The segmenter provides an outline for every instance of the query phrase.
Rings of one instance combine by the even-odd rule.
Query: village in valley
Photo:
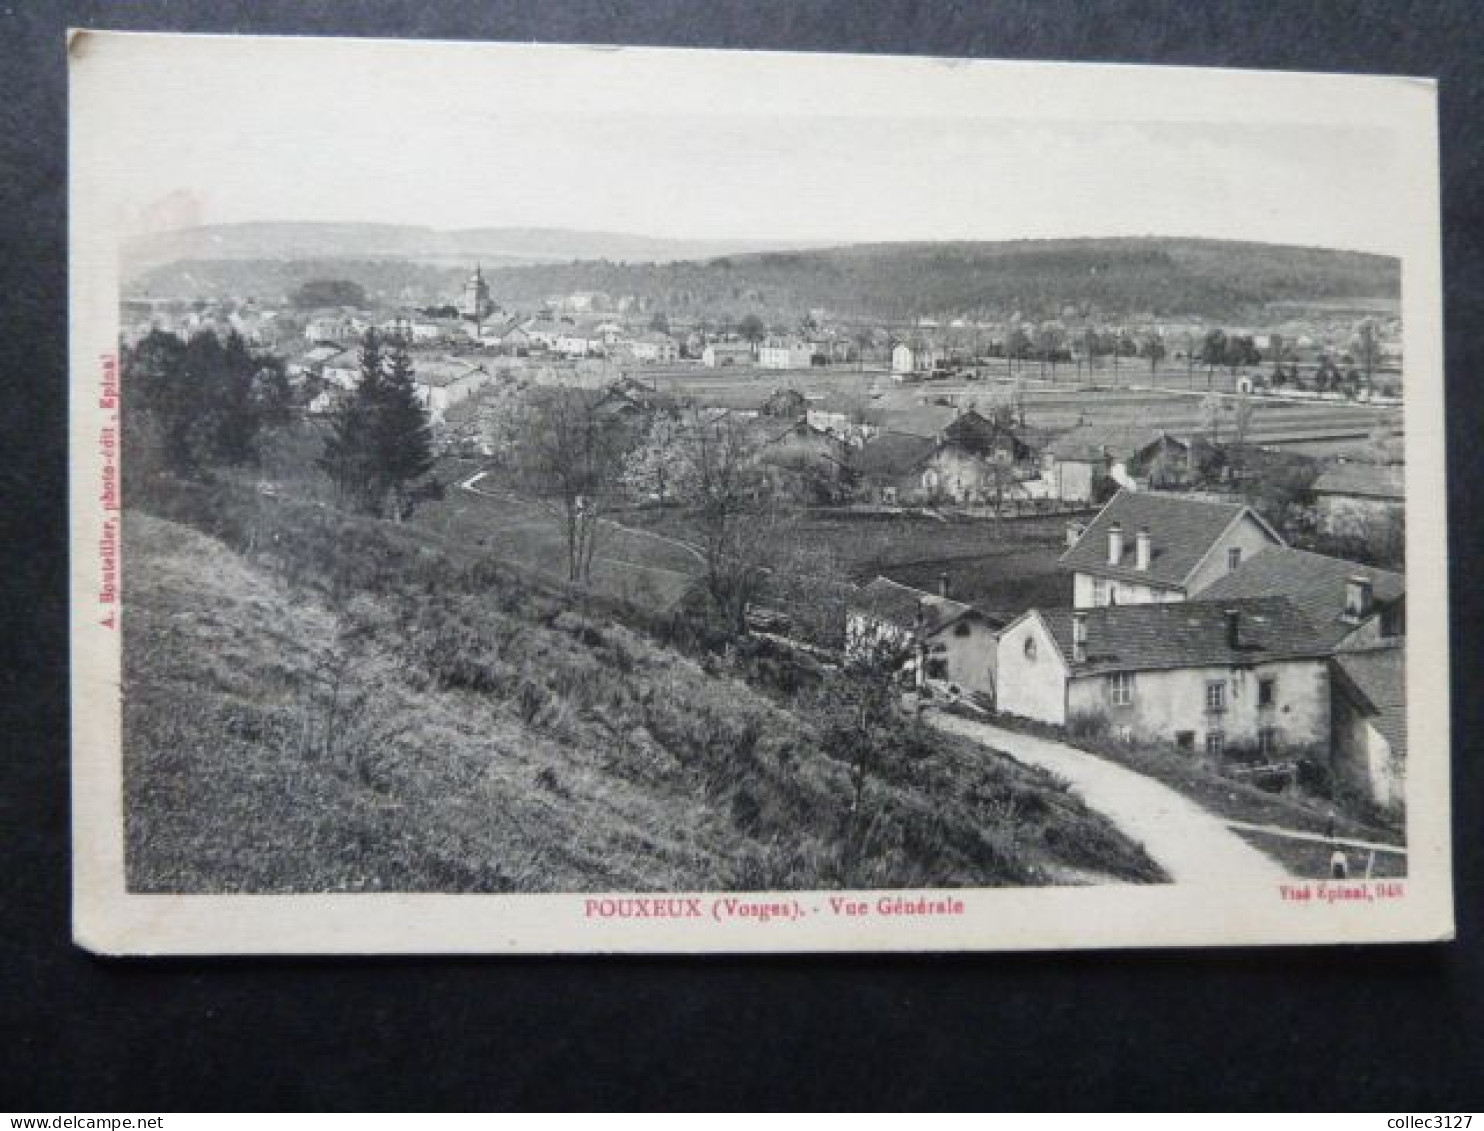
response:
[[[345,276],[308,279],[286,294],[127,292],[122,307],[126,398],[166,339],[231,341],[272,377],[278,402],[247,457],[210,481],[243,509],[207,522],[159,485],[191,478],[181,465],[134,491],[155,516],[201,528],[280,570],[308,515],[354,514],[336,540],[420,539],[408,569],[435,553],[503,578],[544,608],[542,626],[578,617],[591,639],[656,632],[701,672],[759,689],[759,716],[785,701],[805,731],[840,708],[837,763],[849,867],[779,873],[776,859],[736,885],[975,883],[973,870],[871,873],[865,863],[915,837],[906,817],[890,836],[859,820],[873,789],[910,791],[913,771],[888,742],[861,738],[867,726],[905,745],[965,736],[1064,780],[1096,811],[1100,796],[1074,758],[1110,762],[1191,803],[1189,837],[1211,828],[1212,854],[1163,852],[1157,821],[1120,826],[1171,879],[1253,862],[1284,876],[1405,874],[1405,577],[1402,334],[1395,294],[1275,301],[1238,319],[1205,314],[1105,312],[1081,299],[1043,298],[1021,310],[949,309],[877,317],[817,305],[783,311],[742,294],[732,312],[596,290],[504,295],[501,270],[468,262],[442,291],[379,293]],[[762,778],[789,774],[786,752],[766,770],[697,769],[647,712],[641,725],[606,721],[626,707],[570,707],[576,692],[531,682],[553,653],[535,649],[506,682],[464,672],[493,646],[467,624],[441,637],[433,684],[519,702],[519,723],[561,747],[608,744],[677,762],[748,837],[759,822],[811,821],[809,804],[773,817]],[[327,437],[347,437],[369,372],[405,368],[425,425],[425,451],[402,478],[325,454]],[[1100,882],[1119,871],[1093,854],[1014,882]],[[609,751],[583,769],[530,771],[552,796],[588,787]],[[638,659],[638,646],[594,645],[600,666],[681,663]],[[441,596],[425,590],[453,622],[477,595]],[[356,773],[378,790],[377,764],[364,750]],[[409,634],[430,616],[427,603],[397,622]],[[342,622],[363,612],[334,586]],[[1011,828],[1022,810],[1001,800]]]

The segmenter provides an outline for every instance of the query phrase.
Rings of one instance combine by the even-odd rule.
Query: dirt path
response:
[[[955,716],[933,713],[926,720],[946,732],[961,735],[1053,773],[1069,783],[1088,806],[1103,813],[1128,836],[1141,843],[1175,883],[1276,883],[1288,877],[1282,866],[1241,839],[1223,821],[1157,781],[1064,743],[1043,739]]]

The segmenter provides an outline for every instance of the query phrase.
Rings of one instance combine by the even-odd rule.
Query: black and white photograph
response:
[[[697,51],[81,33],[72,38],[74,839],[78,942],[107,952],[1027,949],[1420,940],[1449,937],[1447,639],[1435,87],[1412,79]],[[238,107],[239,129],[204,120],[202,103]]]

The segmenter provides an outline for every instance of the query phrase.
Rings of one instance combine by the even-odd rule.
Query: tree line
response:
[[[283,358],[250,349],[239,334],[198,333],[186,339],[157,329],[121,352],[126,497],[145,502],[171,478],[207,481],[216,473],[259,467],[269,438],[295,420],[295,399]],[[416,487],[433,465],[431,420],[418,391],[414,367],[406,342],[398,338],[385,340],[372,329],[361,342],[360,381],[343,395],[331,418],[316,465],[324,473],[342,505],[363,514],[400,519],[410,512]]]

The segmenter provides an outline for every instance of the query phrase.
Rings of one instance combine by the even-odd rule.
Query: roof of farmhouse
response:
[[[1084,675],[1118,671],[1162,670],[1208,666],[1244,666],[1284,659],[1319,658],[1327,655],[1330,647],[1293,602],[1282,596],[1221,601],[1195,601],[1100,607],[1080,611],[1086,623],[1086,660],[1070,664],[1073,674]],[[1073,652],[1073,622],[1077,609],[1039,610],[1060,652],[1069,662]],[[1236,641],[1232,640],[1228,613],[1236,613]]]
[[[1181,586],[1210,552],[1226,530],[1244,514],[1251,514],[1271,534],[1271,529],[1244,504],[1193,499],[1162,493],[1124,491],[1115,496],[1091,522],[1075,545],[1063,554],[1059,563],[1066,569],[1173,587]],[[1136,533],[1147,527],[1150,538],[1150,562],[1147,571],[1136,568]],[[1117,564],[1109,562],[1110,529],[1117,524],[1122,529],[1122,556]],[[1282,545],[1281,539],[1273,533],[1274,545]]]
[[[434,387],[445,387],[479,372],[485,372],[483,367],[453,358],[418,358],[415,363],[415,378],[418,384]]]
[[[929,631],[933,631],[972,613],[992,619],[971,605],[909,586],[879,576],[854,594],[850,602],[851,612],[867,614],[879,621],[906,631],[915,631],[920,625]]]
[[[1115,459],[1126,459],[1167,434],[1157,427],[1135,422],[1122,422],[1116,423],[1099,422],[1075,426],[1050,443],[1047,448],[1060,460],[1099,461],[1105,454]],[[1187,444],[1186,439],[1171,435],[1169,439],[1179,444]]]
[[[873,478],[892,478],[909,473],[935,449],[935,441],[930,438],[899,432],[890,431],[881,433],[871,439],[859,449],[854,458],[854,468],[861,475]]]
[[[1320,633],[1336,642],[1355,630],[1355,622],[1344,617],[1347,586],[1351,578],[1360,577],[1371,581],[1373,598],[1384,605],[1405,595],[1405,575],[1345,560],[1288,547],[1273,547],[1245,561],[1235,570],[1199,593],[1200,600],[1220,600],[1271,595],[1288,597],[1300,609]]]

